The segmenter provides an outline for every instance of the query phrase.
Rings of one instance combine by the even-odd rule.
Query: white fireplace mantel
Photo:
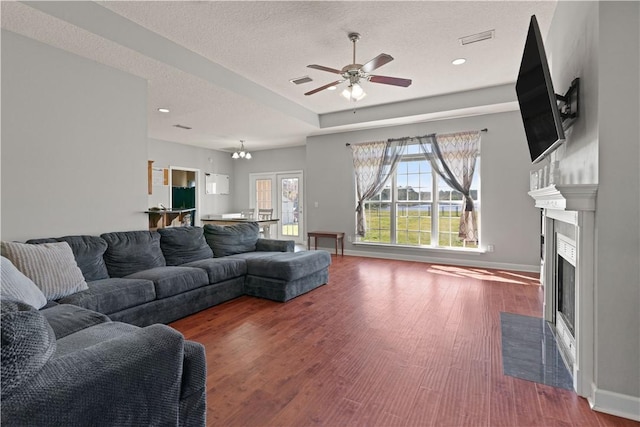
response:
[[[535,206],[543,210],[542,233],[544,237],[543,260],[541,267],[541,283],[544,289],[544,319],[555,324],[555,305],[554,296],[556,284],[556,221],[572,225],[575,230],[576,268],[575,346],[572,363],[574,389],[579,395],[589,398],[593,397],[594,359],[594,302],[595,220],[597,184],[569,184],[565,185],[553,185],[528,192],[535,201]]]
[[[535,206],[539,208],[546,209],[576,211],[595,211],[597,188],[597,184],[570,184],[568,185],[553,185],[539,189],[530,191],[528,194],[535,200]]]

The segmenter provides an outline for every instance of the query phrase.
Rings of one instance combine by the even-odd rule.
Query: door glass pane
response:
[[[272,189],[272,180],[269,178],[265,179],[256,179],[256,193],[257,209],[269,209],[273,208],[272,203],[271,193]]]
[[[281,180],[282,202],[280,211],[281,231],[281,236],[299,237],[299,231],[298,222],[299,178],[284,178]]]

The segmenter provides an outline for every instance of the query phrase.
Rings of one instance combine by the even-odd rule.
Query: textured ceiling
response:
[[[233,148],[242,138],[252,150],[304,144],[307,135],[343,130],[516,108],[514,96],[505,86],[514,84],[531,14],[535,14],[545,35],[556,7],[553,1],[510,2],[416,1],[411,2],[317,1],[286,2],[216,1],[114,1],[104,2],[2,2],[2,27],[141,77],[148,80],[149,137],[217,149]],[[308,97],[303,93],[337,79],[336,75],[307,68],[307,64],[319,64],[339,69],[351,62],[352,48],[346,34],[355,31],[363,36],[357,44],[357,63],[364,63],[383,52],[396,58],[374,72],[378,74],[412,79],[414,84],[406,88],[364,82],[367,97],[353,104],[340,97],[338,91],[323,91]],[[458,38],[493,29],[495,39],[462,46]],[[460,103],[443,102],[441,95],[469,91],[469,97],[459,96]],[[296,86],[288,80],[306,75],[314,81]],[[459,56],[468,59],[464,65],[454,67],[450,62]],[[172,109],[168,115],[157,112],[158,106]],[[174,124],[189,126],[192,130],[175,129]]]

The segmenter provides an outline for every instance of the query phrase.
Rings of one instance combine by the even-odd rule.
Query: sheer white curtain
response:
[[[402,154],[407,141],[405,138],[400,140],[393,140],[373,142],[351,145],[355,175],[356,185],[357,205],[356,209],[357,223],[357,236],[364,236],[366,231],[366,216],[364,211],[363,202],[379,193],[383,189],[385,184],[393,173]]]
[[[463,194],[463,201],[459,232],[459,237],[467,242],[478,242],[477,217],[470,191],[476,164],[476,160],[479,153],[480,131],[469,131],[447,134],[433,134],[418,138],[422,152],[430,162],[434,171],[453,189]]]

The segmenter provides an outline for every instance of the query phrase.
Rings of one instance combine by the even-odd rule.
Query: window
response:
[[[426,160],[417,144],[407,144],[395,172],[380,193],[363,202],[366,220],[366,234],[358,239],[362,242],[424,247],[464,248],[478,248],[478,241],[466,241],[458,236],[463,206],[463,195],[449,186],[443,179],[433,172],[430,162]],[[480,158],[478,156],[470,192],[476,214],[480,224],[479,181]]]

